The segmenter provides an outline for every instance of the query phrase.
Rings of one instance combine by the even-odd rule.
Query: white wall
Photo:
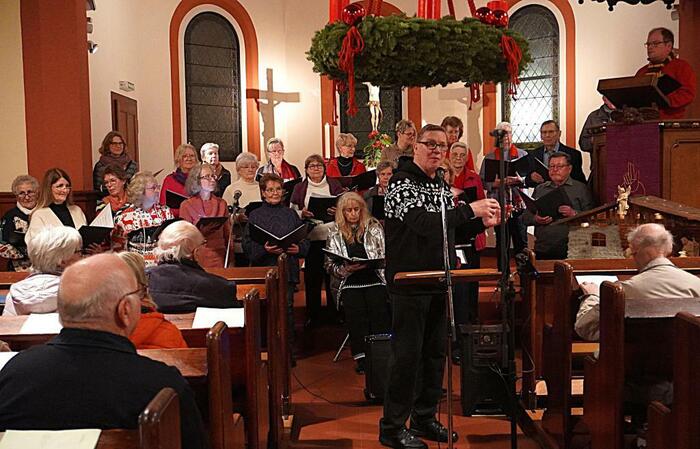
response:
[[[28,169],[27,158],[25,123],[25,112],[21,34],[19,0],[1,0],[0,5],[0,63],[2,67],[0,71],[0,130],[2,130],[3,142],[1,153],[2,164],[0,164],[0,191],[9,191],[13,180],[18,174],[26,174]]]
[[[111,127],[110,91],[118,91],[119,79],[134,82],[137,90],[129,93],[119,92],[138,100],[140,158],[142,168],[150,170],[172,169],[172,140],[169,35],[170,20],[179,0],[98,0],[96,11],[88,13],[93,18],[94,32],[90,38],[99,44],[99,52],[89,56],[93,155],[97,159],[97,147]],[[240,0],[250,15],[256,28],[259,50],[259,77],[261,90],[266,88],[266,68],[273,68],[275,92],[299,92],[300,103],[282,103],[275,108],[276,134],[285,140],[288,151],[286,158],[300,166],[307,154],[320,151],[323,137],[320,119],[320,82],[305,54],[314,32],[325,24],[328,7],[327,0],[306,0],[302,3],[288,0]],[[660,2],[645,6],[618,5],[613,13],[608,12],[606,5],[588,2],[582,5],[570,0],[576,22],[576,57],[577,135],[588,113],[599,105],[599,97],[595,91],[597,79],[631,74],[645,62],[644,42],[648,28],[666,26],[677,32],[677,23],[671,21],[670,14]],[[0,169],[2,190],[8,190],[12,175],[26,171],[26,147],[19,19],[19,0],[1,0],[0,5],[0,56],[4,69],[0,75],[0,128],[4,133],[6,144]],[[455,99],[446,99],[442,88],[424,89],[422,97],[424,121],[439,122],[445,115],[457,115],[465,121],[468,143],[479,159],[482,152],[481,131],[481,104],[475,104],[471,112]],[[394,0],[393,4],[412,15],[416,8],[416,0]],[[456,2],[458,18],[467,15],[466,2]],[[517,6],[535,3],[551,6],[550,0],[522,0]],[[461,85],[451,85],[446,89],[462,89],[466,97],[467,91]],[[477,1],[477,6],[483,6],[487,0]]]

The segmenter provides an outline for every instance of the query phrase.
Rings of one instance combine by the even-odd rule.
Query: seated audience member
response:
[[[626,298],[642,299],[685,298],[691,297],[700,298],[700,278],[677,267],[667,258],[671,253],[673,248],[673,236],[660,224],[650,223],[641,225],[630,232],[627,237],[632,254],[639,273],[628,280],[620,282]],[[580,287],[583,292],[582,302],[578,311],[575,324],[576,331],[583,339],[597,341],[599,337],[599,286],[585,281]]]
[[[228,217],[227,205],[225,201],[214,194],[216,187],[216,178],[214,166],[204,163],[195,166],[189,173],[185,189],[190,197],[181,204],[180,217],[196,226],[203,217]],[[227,242],[230,231],[228,221],[221,225],[202,228],[201,232],[206,233],[205,244],[198,250],[197,261],[203,268],[220,268],[224,266]]]
[[[355,152],[357,143],[357,139],[351,134],[347,133],[340,133],[336,139],[335,146],[339,156],[328,161],[326,168],[326,172],[327,176],[332,178],[344,176],[355,176],[365,172],[366,169],[363,163],[355,157]]]
[[[390,178],[393,174],[396,164],[393,162],[386,160],[378,163],[376,168],[377,180],[377,185],[369,189],[364,195],[365,200],[369,211],[372,213],[373,202],[375,196],[385,196]]]
[[[568,224],[558,224],[552,225],[553,221],[563,218],[571,217],[580,212],[588,210],[594,206],[590,191],[586,185],[571,178],[572,167],[569,155],[565,153],[554,153],[549,158],[549,175],[551,179],[537,186],[532,197],[537,199],[558,188],[563,188],[572,205],[561,205],[558,209],[558,217],[542,216],[526,211],[523,215],[523,222],[527,225],[535,225],[535,249],[537,260],[550,259],[566,259],[568,252]]]
[[[509,211],[507,223],[510,238],[506,245],[510,248],[512,242],[512,254],[509,254],[509,260],[515,254],[522,252],[527,246],[527,232],[522,215],[524,205],[518,187],[523,186],[523,179],[517,176],[507,176],[505,182],[506,187],[505,194],[505,200]],[[503,143],[507,149],[504,159],[510,161],[526,156],[528,152],[516,147],[512,142],[512,126],[507,122],[502,122],[497,125],[497,129],[506,132],[503,136]],[[486,182],[486,164],[482,163],[480,175],[489,198],[498,199],[501,182],[498,178],[492,182]],[[495,228],[496,242],[496,254],[500,255],[502,240],[500,225]],[[500,152],[496,147],[492,152],[485,156],[484,160],[499,160]],[[500,269],[500,256],[497,262]]]
[[[176,166],[176,170],[165,177],[160,190],[159,203],[166,206],[167,190],[185,197],[189,196],[186,191],[185,184],[190,170],[197,165],[198,161],[195,148],[190,144],[182,144],[175,150],[174,161]],[[179,208],[170,208],[175,217],[179,217]]]
[[[252,266],[275,266],[277,262],[277,257],[284,252],[288,255],[287,260],[288,268],[287,273],[288,277],[287,300],[288,304],[289,330],[293,333],[293,295],[300,278],[299,271],[299,257],[306,257],[310,245],[308,239],[304,239],[285,250],[269,243],[262,244],[250,238],[250,227],[255,225],[275,235],[283,236],[304,224],[296,212],[282,204],[282,199],[284,194],[283,181],[279,176],[269,173],[263,175],[259,182],[263,205],[251,212],[242,240],[242,246]]]
[[[580,151],[590,153],[593,147],[592,140],[592,129],[606,124],[612,121],[612,113],[617,109],[606,96],[602,96],[603,103],[600,107],[589,114],[582,128],[578,143],[579,144]]]
[[[57,298],[60,276],[66,267],[80,259],[81,255],[82,239],[78,231],[69,227],[62,226],[46,228],[41,231],[30,240],[28,246],[29,258],[32,262],[31,273],[27,278],[13,284],[10,288],[5,300],[5,305],[2,315],[27,315],[31,313],[51,313],[57,311]]]
[[[220,161],[218,144],[214,143],[204,143],[200,149],[201,162],[212,165],[214,168],[214,175],[216,179],[217,188],[214,193],[219,196],[222,196],[225,191],[230,184],[232,179],[231,172],[224,167],[223,166]]]
[[[445,157],[450,158],[450,151],[453,145],[461,140],[464,134],[464,125],[461,119],[455,116],[447,116],[442,120],[441,125],[445,130],[447,137],[448,151]],[[467,160],[466,158],[465,166],[475,172],[475,165],[471,151],[467,148]]]
[[[159,185],[155,177],[149,172],[139,172],[132,179],[127,189],[127,195],[130,206],[115,218],[115,223],[112,235],[112,246],[115,251],[125,250],[141,254],[149,265],[155,265],[155,257],[153,253],[156,245],[153,235],[157,228],[166,221],[174,218],[170,209],[166,206],[158,203],[159,191]]]
[[[2,241],[0,245],[0,256],[9,260],[8,271],[28,271],[31,264],[27,252],[25,237],[29,224],[29,216],[37,203],[37,195],[39,188],[39,184],[35,177],[27,175],[20,175],[13,180],[12,191],[16,198],[16,205],[5,213],[0,224],[2,228]]]
[[[48,169],[41,183],[37,204],[30,216],[30,221],[25,240],[30,241],[38,232],[47,227],[68,226],[77,229],[86,224],[86,218],[79,206],[73,204],[70,177],[65,171],[59,168]]]
[[[135,329],[129,339],[137,349],[159,349],[184,348],[188,347],[179,329],[172,323],[165,319],[164,315],[156,311],[157,307],[150,296],[148,289],[148,280],[145,273],[145,261],[141,255],[133,252],[122,252],[117,254],[121,260],[125,262],[136,278],[138,286],[146,289],[145,295],[141,301],[141,316]]]
[[[141,300],[147,292],[137,282],[129,267],[114,254],[99,254],[80,261],[67,268],[61,279],[58,298],[58,312],[63,327],[60,334],[46,344],[33,347],[14,356],[0,372],[0,429],[35,430],[137,428],[139,415],[152,398],[163,388],[170,387],[177,391],[180,407],[180,423],[183,449],[208,448],[207,436],[192,391],[177,369],[139,355],[128,337],[137,326],[141,311]]]
[[[403,119],[398,122],[395,128],[397,139],[395,144],[390,145],[382,150],[381,161],[386,161],[393,162],[397,167],[406,161],[412,160],[417,131],[415,125],[411,120]]]
[[[231,184],[226,190],[222,198],[230,205],[234,205],[234,193],[240,190],[241,194],[238,200],[238,207],[245,208],[249,203],[261,201],[260,190],[259,183],[254,179],[259,166],[259,162],[253,153],[243,152],[236,157],[236,171],[238,175],[238,179]]]
[[[100,157],[93,170],[93,186],[95,191],[97,191],[100,197],[105,196],[108,194],[103,183],[106,168],[110,166],[116,166],[122,169],[126,174],[126,181],[130,180],[138,170],[138,163],[131,158],[126,151],[126,142],[122,134],[116,131],[110,131],[104,138],[99,149]]]
[[[274,137],[269,139],[266,145],[266,154],[269,161],[258,169],[255,179],[259,181],[263,174],[269,173],[274,174],[282,178],[284,182],[300,178],[302,177],[297,167],[288,163],[284,158],[285,149],[283,141],[278,138]]]
[[[126,209],[129,205],[127,200],[126,185],[129,179],[128,175],[124,170],[117,166],[112,165],[104,168],[103,185],[107,191],[107,194],[97,206],[98,213],[107,206],[111,207],[113,217],[115,217]]]
[[[383,269],[368,268],[366,264],[342,262],[327,255],[325,261],[325,269],[332,275],[337,305],[342,301],[349,331],[352,355],[357,364],[356,372],[363,373],[365,357],[365,337],[369,335],[390,333],[391,319]],[[348,258],[377,259],[384,259],[384,232],[379,222],[371,216],[363,199],[356,192],[347,192],[339,199],[335,216],[335,224],[331,229],[326,242],[326,248],[334,253]]]
[[[185,313],[194,312],[197,307],[226,308],[242,307],[242,302],[236,299],[236,283],[207,272],[196,262],[196,254],[205,243],[204,237],[194,225],[185,221],[178,221],[166,227],[159,236],[156,250],[157,266],[148,268],[147,273],[149,280],[149,291],[160,313]]]
[[[321,311],[321,287],[325,283],[327,300],[331,298],[330,283],[330,278],[323,268],[324,261],[323,250],[331,223],[319,223],[313,228],[308,237],[311,243],[308,253],[305,258],[304,275],[307,313],[310,324],[318,324]],[[291,199],[291,208],[297,210],[303,220],[314,220],[314,214],[308,210],[309,200],[312,195],[325,196],[336,196],[342,193],[343,189],[337,180],[330,179],[326,176],[323,158],[316,153],[306,158],[305,163],[305,179],[295,186]],[[327,211],[331,216],[335,215],[335,207]]]

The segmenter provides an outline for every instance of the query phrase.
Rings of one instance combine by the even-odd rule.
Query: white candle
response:
[[[324,125],[324,149],[325,157],[329,160],[331,156],[330,141],[330,125],[327,121]]]

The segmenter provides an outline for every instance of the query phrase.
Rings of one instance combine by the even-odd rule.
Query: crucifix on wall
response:
[[[255,89],[247,89],[246,94],[247,98],[255,99],[259,112],[261,113],[264,126],[263,133],[263,138],[265,142],[275,136],[275,126],[274,107],[283,102],[288,103],[296,103],[300,101],[300,96],[298,92],[290,92],[286,93],[274,91],[273,80],[273,71],[270,67],[266,69],[267,86],[267,90]]]

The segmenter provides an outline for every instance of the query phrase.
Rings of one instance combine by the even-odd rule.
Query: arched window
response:
[[[239,39],[234,29],[227,19],[216,13],[207,12],[196,15],[186,27],[184,40],[187,131],[187,141],[199,149],[203,143],[216,142],[220,148],[220,159],[224,161],[233,161],[242,150],[241,115],[241,92]]]
[[[348,95],[347,91],[340,94],[339,111],[340,132],[353,134],[358,140],[355,153],[358,158],[364,158],[363,148],[369,143],[368,135],[372,131],[371,116],[368,105],[369,93],[366,85],[357,83],[355,89],[355,98],[358,108],[358,112],[353,118],[346,113],[348,105]],[[395,124],[402,119],[402,88],[380,88],[380,101],[382,112],[382,117],[379,126],[379,131],[392,137],[392,141],[396,141]],[[330,143],[334,148],[334,142]]]
[[[555,15],[545,7],[537,5],[530,5],[517,10],[510,18],[510,28],[522,34],[528,42],[532,61],[520,77],[521,81],[515,101],[505,92],[503,92],[503,120],[511,123],[513,128],[513,142],[523,147],[533,147],[540,142],[539,130],[542,122],[552,119],[559,122],[559,29]]]

